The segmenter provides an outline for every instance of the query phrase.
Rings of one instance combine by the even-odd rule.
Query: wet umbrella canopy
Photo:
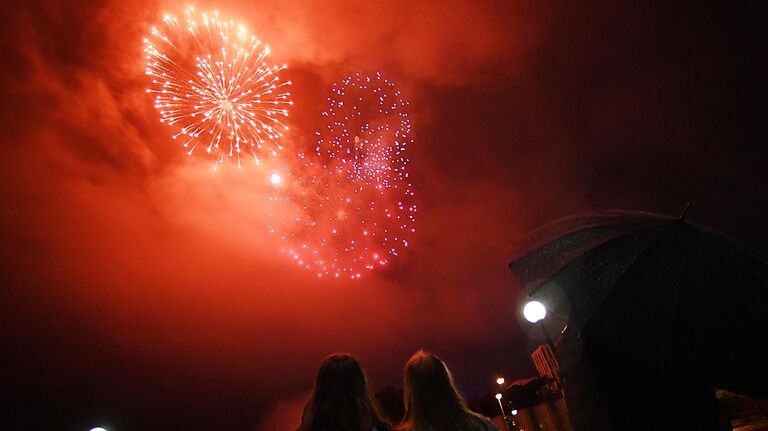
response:
[[[532,298],[541,301],[553,312],[565,319],[569,325],[590,347],[591,356],[606,366],[647,377],[650,385],[668,373],[689,374],[694,380],[756,396],[765,396],[768,385],[765,368],[768,361],[765,351],[765,309],[768,304],[768,259],[757,251],[748,248],[726,235],[678,217],[670,217],[640,212],[606,211],[564,219],[537,230],[518,245],[517,255],[510,267]]]

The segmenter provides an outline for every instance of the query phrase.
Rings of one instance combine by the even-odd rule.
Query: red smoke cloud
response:
[[[697,44],[663,22],[656,35],[665,43],[648,42],[645,26],[635,24],[619,29],[606,25],[639,16],[657,19],[651,11],[607,8],[593,18],[577,7],[501,2],[365,2],[321,1],[203,2],[195,5],[242,21],[272,48],[274,61],[289,63],[295,104],[290,117],[292,149],[309,145],[330,82],[357,70],[382,69],[403,88],[415,111],[416,143],[410,153],[419,214],[413,246],[387,269],[356,283],[316,279],[277,252],[260,204],[269,173],[253,167],[212,172],[209,162],[187,157],[170,137],[144,89],[142,38],[164,13],[180,13],[186,3],[112,0],[76,2],[17,2],[3,5],[2,138],[0,153],[1,232],[3,243],[2,339],[10,346],[5,369],[16,370],[6,383],[16,389],[15,405],[21,413],[50,412],[50,423],[78,424],[91,418],[115,421],[125,428],[152,429],[169,426],[209,430],[214,424],[275,430],[290,429],[321,358],[334,351],[351,351],[363,359],[375,387],[399,384],[402,363],[413,350],[424,347],[444,356],[466,389],[481,393],[496,371],[522,377],[532,372],[527,356],[531,344],[518,327],[516,306],[521,294],[505,266],[508,243],[528,228],[570,212],[606,205],[675,211],[682,200],[698,199],[704,219],[765,239],[764,207],[736,223],[722,209],[762,201],[766,192],[724,165],[760,166],[752,148],[715,139],[743,129],[748,115],[713,129],[700,126],[702,119],[716,118],[732,93],[699,94],[730,72],[716,70],[693,80],[686,71],[732,55],[695,51],[685,58],[667,56]],[[700,111],[689,110],[691,100],[699,100]]]
[[[6,39],[13,61],[4,73],[3,90],[10,103],[4,112],[8,139],[3,146],[3,193],[9,204],[3,211],[3,231],[13,263],[7,278],[9,304],[32,309],[12,313],[29,324],[12,335],[48,343],[55,337],[62,345],[34,347],[22,343],[17,353],[19,361],[39,350],[60,355],[61,363],[38,358],[36,364],[55,389],[69,390],[69,376],[93,377],[94,391],[83,390],[72,414],[89,415],[98,391],[125,392],[122,410],[139,409],[137,401],[157,389],[146,382],[131,390],[125,379],[167,379],[170,393],[156,395],[163,407],[173,409],[176,402],[195,404],[194,394],[171,395],[174,390],[220,391],[229,403],[250,405],[251,413],[235,421],[256,423],[264,407],[309,387],[315,367],[328,352],[350,350],[367,362],[376,384],[397,384],[401,363],[410,351],[423,346],[450,346],[458,353],[484,343],[474,334],[490,332],[502,316],[487,318],[486,313],[501,309],[488,291],[511,287],[501,254],[482,267],[496,267],[496,286],[483,285],[489,276],[471,274],[478,261],[490,257],[488,252],[465,259],[461,247],[438,245],[440,230],[425,228],[419,245],[396,262],[394,268],[355,284],[314,279],[276,251],[278,244],[267,233],[262,201],[267,173],[254,168],[213,172],[208,163],[184,156],[161,125],[144,88],[142,37],[165,12],[180,12],[182,5],[139,2],[106,2],[64,6],[54,2],[40,5],[12,5],[6,16],[14,24]],[[258,4],[225,4],[219,9],[248,23],[251,30],[272,46],[276,61],[288,61],[296,75],[295,149],[306,143],[317,123],[328,81],[359,69],[381,68],[403,78],[403,86],[413,88],[422,80],[453,84],[470,80],[507,42],[490,7],[465,10],[428,4],[346,5],[273,2]],[[467,210],[467,203],[454,202],[445,205],[445,216]],[[227,414],[227,407],[214,399],[205,414]],[[451,238],[464,246],[472,232]],[[119,422],[127,413],[118,409],[112,412]],[[32,392],[48,390],[26,381]],[[181,415],[200,416],[181,407]],[[284,408],[280,403],[267,424]],[[499,357],[487,361],[501,367]],[[433,246],[448,249],[437,255]],[[154,419],[138,411],[145,422]]]

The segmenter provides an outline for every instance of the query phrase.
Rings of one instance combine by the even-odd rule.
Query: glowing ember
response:
[[[150,36],[145,40],[147,59],[146,74],[154,78],[147,92],[155,94],[155,106],[161,114],[161,121],[173,127],[178,132],[172,137],[183,139],[185,147],[190,155],[199,147],[216,158],[217,166],[226,157],[235,158],[239,167],[241,153],[251,154],[258,164],[258,155],[266,150],[274,155],[281,147],[278,140],[288,128],[279,119],[288,115],[289,93],[282,90],[291,82],[280,82],[277,73],[286,66],[268,66],[265,61],[270,49],[264,46],[241,25],[220,19],[216,11],[212,16],[202,14],[199,20],[193,8],[188,8],[183,23],[173,16],[165,16],[163,30],[153,28]]]
[[[354,75],[333,85],[328,108],[322,115],[328,118],[326,128],[317,134],[319,138],[317,151],[323,163],[333,165],[338,170],[342,170],[354,183],[379,189],[388,187],[392,184],[405,179],[407,175],[405,168],[409,161],[403,155],[407,143],[411,141],[411,127],[406,108],[408,103],[402,99],[393,82],[382,78],[380,72],[370,76]]]
[[[283,171],[285,187],[269,198],[275,206],[270,216],[275,220],[269,229],[284,241],[283,248],[299,265],[314,272],[319,277],[328,276],[358,279],[366,272],[388,264],[409,242],[415,231],[414,225],[416,210],[406,168],[409,161],[405,154],[406,145],[413,142],[407,103],[392,82],[375,73],[371,75],[356,74],[334,85],[328,107],[322,114],[328,118],[327,126],[317,133],[318,139],[314,155],[299,154],[303,164],[293,172]]]
[[[275,185],[279,185],[282,179],[281,175],[277,174],[278,173],[274,173],[270,176],[270,180],[271,184]]]

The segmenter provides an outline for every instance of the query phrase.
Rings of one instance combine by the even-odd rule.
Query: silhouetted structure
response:
[[[549,344],[543,344],[536,348],[531,355],[534,364],[540,376],[547,380],[548,389],[554,393],[560,391],[559,363]]]
[[[566,396],[575,419],[591,415],[589,421],[574,420],[577,430],[582,423],[589,423],[589,429],[617,429],[626,430],[671,429],[730,430],[730,424],[719,411],[714,396],[715,386],[758,397],[764,396],[768,390],[768,375],[764,328],[765,305],[768,301],[768,257],[721,233],[685,220],[684,214],[677,218],[639,212],[606,211],[565,219],[537,230],[526,242],[528,249],[509,265],[533,299],[540,301],[568,322],[570,359],[558,351]]]

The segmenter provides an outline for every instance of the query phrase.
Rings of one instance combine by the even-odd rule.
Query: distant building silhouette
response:
[[[487,408],[483,412],[489,416],[493,416],[493,421],[499,429],[514,431],[575,431],[570,421],[568,408],[562,390],[562,382],[560,378],[560,364],[549,343],[536,347],[531,357],[540,377],[534,377],[518,379],[497,387],[502,395],[501,401],[494,398],[495,391],[486,395],[482,401]],[[558,354],[561,345],[557,344]],[[499,414],[502,409],[505,415]],[[498,400],[502,405],[501,409]]]
[[[554,393],[559,392],[560,384],[559,371],[560,367],[556,357],[550,346],[548,344],[544,344],[537,347],[531,355],[531,357],[540,376],[544,378],[548,381],[548,388]]]

